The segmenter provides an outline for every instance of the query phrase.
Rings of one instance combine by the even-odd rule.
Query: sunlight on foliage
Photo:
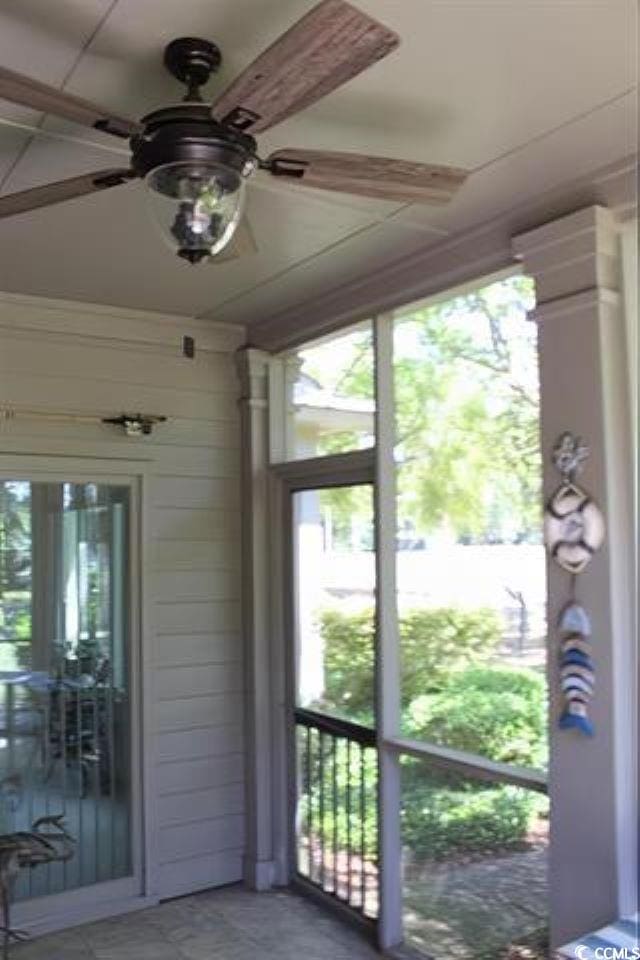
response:
[[[427,535],[445,527],[466,542],[539,541],[540,492],[539,391],[535,324],[528,322],[525,315],[534,305],[532,281],[525,277],[513,277],[449,300],[400,312],[396,323],[394,360],[397,444],[399,525]],[[332,397],[374,399],[374,356],[371,324],[361,328],[300,352],[302,371]],[[353,431],[324,432],[319,439],[319,455],[355,449],[360,445]],[[333,493],[335,514],[347,516],[361,509],[359,490]]]

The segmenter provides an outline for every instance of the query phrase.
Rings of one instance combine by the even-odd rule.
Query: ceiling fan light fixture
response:
[[[158,109],[137,121],[121,117],[86,100],[0,66],[0,98],[130,140],[130,167],[98,171],[0,197],[0,219],[123,184],[134,178],[145,179],[151,206],[167,244],[192,265],[222,252],[232,239],[242,217],[246,178],[257,169],[307,187],[402,202],[442,203],[451,200],[468,175],[465,170],[385,157],[307,149],[281,149],[262,160],[255,137],[315,103],[391,53],[401,41],[397,34],[346,0],[321,0],[265,50],[210,104],[203,102],[200,91],[222,62],[217,44],[200,38],[180,37],[167,45],[164,63],[173,76],[188,87],[183,102]]]
[[[231,240],[243,214],[245,198],[245,179],[240,171],[213,161],[199,162],[179,161],[165,164],[150,170],[145,179],[150,205],[166,242],[179,256],[195,264],[222,251]]]

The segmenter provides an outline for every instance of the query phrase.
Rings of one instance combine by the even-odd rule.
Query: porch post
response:
[[[376,356],[376,487],[377,668],[376,673],[376,718],[379,758],[379,826],[380,904],[378,938],[380,950],[389,951],[401,944],[403,937],[400,804],[401,800],[401,773],[398,753],[387,744],[400,735],[401,706],[400,649],[398,630],[396,577],[396,481],[394,456],[395,438],[395,419],[393,353],[394,322],[392,313],[377,316],[374,327]]]
[[[623,309],[620,292],[620,262],[617,226],[610,210],[592,206],[513,238],[514,252],[536,284],[537,304],[533,315],[539,326],[542,434],[545,499],[560,482],[549,456],[558,435],[567,430],[584,438],[592,451],[581,482],[603,509],[607,525],[606,543],[578,580],[578,599],[586,603],[592,623],[597,687],[590,712],[597,732],[593,739],[557,728],[560,705],[555,624],[568,593],[569,575],[551,562],[548,572],[548,612],[550,637],[549,682],[551,705],[551,755],[550,778],[551,818],[550,882],[552,945],[556,946],[609,922],[620,914],[636,908],[637,805],[635,795],[635,705],[633,615],[633,519],[631,433]]]
[[[246,347],[236,354],[241,387],[240,401],[242,442],[242,608],[245,666],[245,716],[246,848],[244,866],[245,882],[254,890],[268,890],[274,883],[273,826],[271,663],[269,584],[269,479],[268,475],[269,447],[268,375],[270,358],[266,352]]]

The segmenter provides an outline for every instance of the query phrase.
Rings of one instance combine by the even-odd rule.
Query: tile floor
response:
[[[380,957],[356,932],[311,902],[287,892],[255,894],[238,887],[230,887],[165,903],[157,907],[123,917],[80,927],[11,948],[11,960],[374,960]]]

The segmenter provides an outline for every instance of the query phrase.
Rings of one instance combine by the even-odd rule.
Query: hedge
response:
[[[493,610],[415,609],[401,615],[403,728],[408,735],[500,761],[525,766],[542,767],[546,752],[546,687],[542,674],[489,663],[500,641],[500,623]],[[464,852],[489,851],[523,842],[534,818],[547,801],[528,790],[437,773],[424,761],[402,758],[402,810],[403,842],[418,858],[441,859]],[[373,713],[373,611],[350,613],[332,610],[323,612],[319,622],[325,650],[325,697],[321,708],[370,724]],[[376,852],[375,800],[376,766],[368,763],[366,780],[365,849],[371,857]],[[334,832],[342,848],[346,843],[349,824],[341,802],[335,824],[331,804],[323,811],[325,836],[333,838]],[[319,755],[317,743],[312,765],[315,784],[311,801],[305,795],[299,813],[305,821],[311,812],[317,835],[319,819]],[[337,783],[338,800],[346,796],[346,767],[339,756]],[[350,827],[353,836],[359,833],[358,813],[353,811]],[[326,777],[330,776],[331,757],[328,753],[322,762]],[[333,785],[326,780],[325,788],[328,796]]]
[[[426,692],[442,689],[452,671],[472,661],[479,663],[490,659],[500,639],[500,623],[494,611],[488,609],[462,610],[451,608],[409,610],[401,615],[399,625],[401,648],[402,692],[403,708],[407,709],[413,700]],[[370,607],[356,613],[347,613],[337,610],[323,610],[319,619],[320,632],[324,642],[326,675],[325,680],[325,706],[364,721],[372,721],[373,711],[374,669],[373,654],[374,612]]]

